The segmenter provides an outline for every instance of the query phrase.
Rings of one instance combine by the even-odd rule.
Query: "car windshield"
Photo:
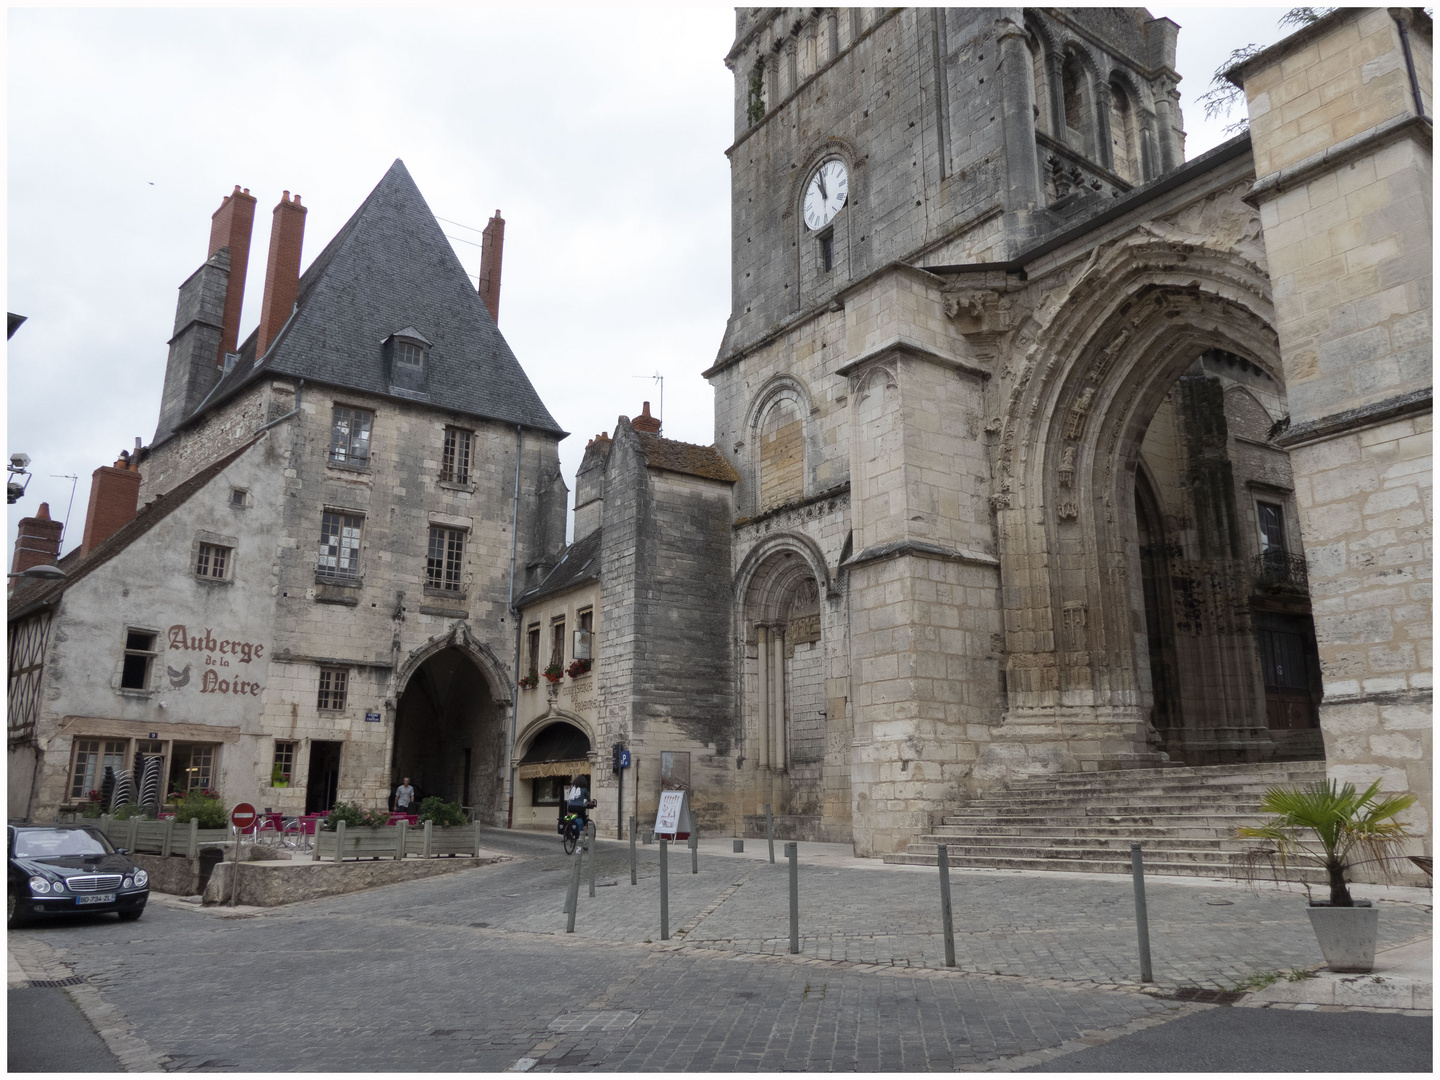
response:
[[[113,850],[102,835],[81,829],[35,829],[15,831],[14,856],[26,858],[45,858],[63,856],[100,855],[109,853]]]

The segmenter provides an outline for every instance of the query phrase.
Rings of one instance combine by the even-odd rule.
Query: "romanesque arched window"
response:
[[[755,434],[757,509],[761,511],[802,498],[804,492],[804,412],[798,394],[788,389],[777,394],[761,412]]]
[[[1066,127],[1065,141],[1076,150],[1088,156],[1093,153],[1090,136],[1093,125],[1092,120],[1091,93],[1088,73],[1083,62],[1076,53],[1072,52],[1066,55],[1062,68],[1062,89],[1063,109]]]
[[[1043,44],[1034,33],[1028,33],[1027,44],[1031,53],[1034,94],[1034,120],[1037,131],[1052,135],[1050,119],[1051,114],[1050,95],[1048,80],[1048,61]]]

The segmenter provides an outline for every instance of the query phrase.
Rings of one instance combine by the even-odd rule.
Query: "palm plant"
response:
[[[1260,809],[1277,816],[1262,826],[1238,828],[1238,837],[1269,841],[1274,847],[1246,854],[1251,866],[1259,858],[1275,857],[1283,870],[1293,864],[1321,866],[1327,874],[1332,907],[1353,907],[1346,875],[1353,866],[1374,862],[1388,878],[1391,863],[1400,856],[1400,846],[1410,835],[1396,817],[1414,803],[1418,797],[1410,793],[1381,796],[1379,779],[1360,794],[1352,783],[1341,787],[1333,780],[1297,788],[1271,788],[1267,792]]]

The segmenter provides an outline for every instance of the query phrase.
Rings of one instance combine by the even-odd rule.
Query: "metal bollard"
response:
[[[1144,884],[1143,857],[1140,843],[1132,843],[1131,848],[1132,871],[1135,901],[1137,930],[1141,967],[1141,981],[1146,982],[1154,982],[1153,978],[1148,927],[1148,917]]]
[[[632,815],[630,818],[630,879],[632,886],[637,884],[637,864],[636,841],[636,818]]]
[[[661,920],[661,940],[669,940],[668,883],[668,842],[662,837],[659,841],[660,853],[660,888]]]
[[[698,874],[698,832],[692,824],[692,829],[689,839],[689,845],[691,850],[692,860],[692,874]]]
[[[954,933],[947,846],[942,844],[937,846],[942,912],[942,925],[946,967],[956,967],[954,940]]]
[[[565,911],[567,912],[567,918],[566,933],[573,933],[576,919],[581,868],[578,854],[573,857],[571,878],[567,891]]]
[[[773,820],[771,810],[771,804],[765,804],[766,827],[766,834],[769,856],[769,862],[773,864],[775,861],[773,829]]]
[[[595,865],[596,855],[594,839],[589,833],[587,828],[587,832],[584,838],[584,847],[588,869],[588,877],[589,897],[593,898],[596,894],[596,870]]]
[[[789,919],[790,941],[789,950],[791,954],[799,954],[799,915],[798,892],[798,843],[785,843],[784,852],[789,861]]]

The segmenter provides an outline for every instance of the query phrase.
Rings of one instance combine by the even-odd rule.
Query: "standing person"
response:
[[[403,778],[402,783],[396,790],[394,800],[394,812],[410,814],[412,805],[415,801],[415,791],[411,784],[409,776]]]

